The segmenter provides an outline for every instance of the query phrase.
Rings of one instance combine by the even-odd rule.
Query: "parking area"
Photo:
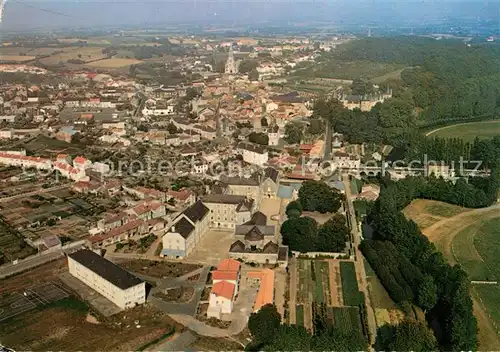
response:
[[[34,309],[38,306],[43,306],[62,299],[70,295],[62,285],[52,282],[25,289],[21,292],[4,293],[0,301],[0,321],[8,319],[28,311]]]
[[[208,231],[196,246],[193,252],[189,254],[185,260],[186,262],[200,263],[215,266],[223,259],[228,258],[228,253],[230,246],[234,241],[233,232],[231,231]]]

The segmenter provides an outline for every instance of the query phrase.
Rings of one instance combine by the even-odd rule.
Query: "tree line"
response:
[[[325,326],[320,329],[315,329],[314,336],[302,326],[281,324],[281,318],[275,306],[269,304],[264,306],[257,312],[252,314],[249,319],[248,326],[253,338],[252,342],[247,346],[245,350],[250,351],[325,351],[329,350],[340,351],[355,351],[366,350],[367,346],[365,339],[361,336],[346,329],[342,329],[332,326]]]
[[[400,181],[391,183],[385,188],[373,206],[368,219],[374,231],[373,241],[366,240],[359,246],[391,296],[397,303],[412,302],[426,311],[427,320],[438,324],[432,324],[440,347],[445,350],[475,350],[477,346],[477,325],[472,308],[472,301],[469,294],[469,280],[466,273],[458,266],[449,265],[435,247],[421,232],[416,223],[407,219],[401,211],[415,198],[429,198],[469,207],[482,207],[494,204],[499,183],[498,172],[493,171],[492,176],[483,180],[473,179],[468,184],[463,180],[458,180],[455,185],[442,179],[417,177],[410,177]]]

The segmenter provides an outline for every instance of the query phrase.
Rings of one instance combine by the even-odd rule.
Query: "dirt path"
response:
[[[457,261],[453,254],[452,247],[453,240],[460,231],[468,227],[483,221],[499,217],[500,215],[500,203],[487,208],[476,209],[462,213],[450,218],[440,221],[422,231],[439,249],[451,265],[457,264]],[[472,287],[471,294],[474,306],[474,314],[477,320],[479,329],[478,336],[480,350],[497,350],[500,345],[500,338],[492,325],[485,308],[481,303],[477,294]]]
[[[328,260],[329,268],[329,279],[330,287],[331,305],[334,307],[340,307],[344,304],[341,296],[341,291],[339,288],[339,283],[337,280],[339,269],[339,262],[332,260]]]

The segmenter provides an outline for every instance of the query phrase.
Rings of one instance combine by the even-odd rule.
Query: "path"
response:
[[[5,264],[0,267],[0,279],[2,279],[13,275],[33,268],[63,257],[64,253],[61,251],[56,251],[54,252],[49,252],[29,257],[23,260],[19,260],[17,264]]]
[[[361,241],[361,236],[356,218],[353,204],[351,194],[350,184],[348,175],[343,175],[343,181],[345,186],[348,209],[348,217],[350,222],[354,245],[355,255],[356,260],[355,261],[356,273],[358,278],[359,288],[364,294],[367,314],[368,328],[368,334],[370,345],[374,345],[376,336],[377,329],[374,311],[371,302],[366,277],[366,272],[364,266],[364,258],[359,249],[359,245]]]

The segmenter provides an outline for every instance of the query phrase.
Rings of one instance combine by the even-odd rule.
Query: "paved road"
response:
[[[346,195],[348,208],[348,212],[355,249],[355,263],[359,286],[360,290],[364,293],[367,310],[368,329],[370,345],[373,345],[375,342],[377,327],[373,308],[371,302],[366,279],[366,274],[364,266],[364,258],[358,247],[361,241],[361,235],[358,229],[358,225],[355,214],[353,203],[351,197],[351,192],[349,178],[347,175],[343,175],[343,180],[346,190]]]
[[[44,254],[29,257],[23,260],[21,260],[16,264],[6,264],[0,267],[0,279],[22,272],[44,264],[49,262],[63,257],[64,253],[61,251],[57,251],[55,252],[51,252]]]
[[[179,314],[191,316],[196,315],[198,304],[205,286],[210,266],[205,266],[202,268],[194,271],[182,277],[173,279],[162,279],[158,280],[158,286],[152,289],[147,299],[149,301],[169,315],[174,314]],[[154,297],[154,293],[158,292],[158,291],[170,288],[178,287],[181,286],[187,286],[194,287],[194,294],[190,301],[185,303],[177,303],[167,302],[159,298]],[[190,276],[195,275],[199,272],[201,277],[195,282],[184,281]]]
[[[188,351],[188,346],[192,344],[199,339],[189,330],[174,336],[169,340],[161,344],[154,348],[154,351],[161,351],[159,352],[168,351]]]

